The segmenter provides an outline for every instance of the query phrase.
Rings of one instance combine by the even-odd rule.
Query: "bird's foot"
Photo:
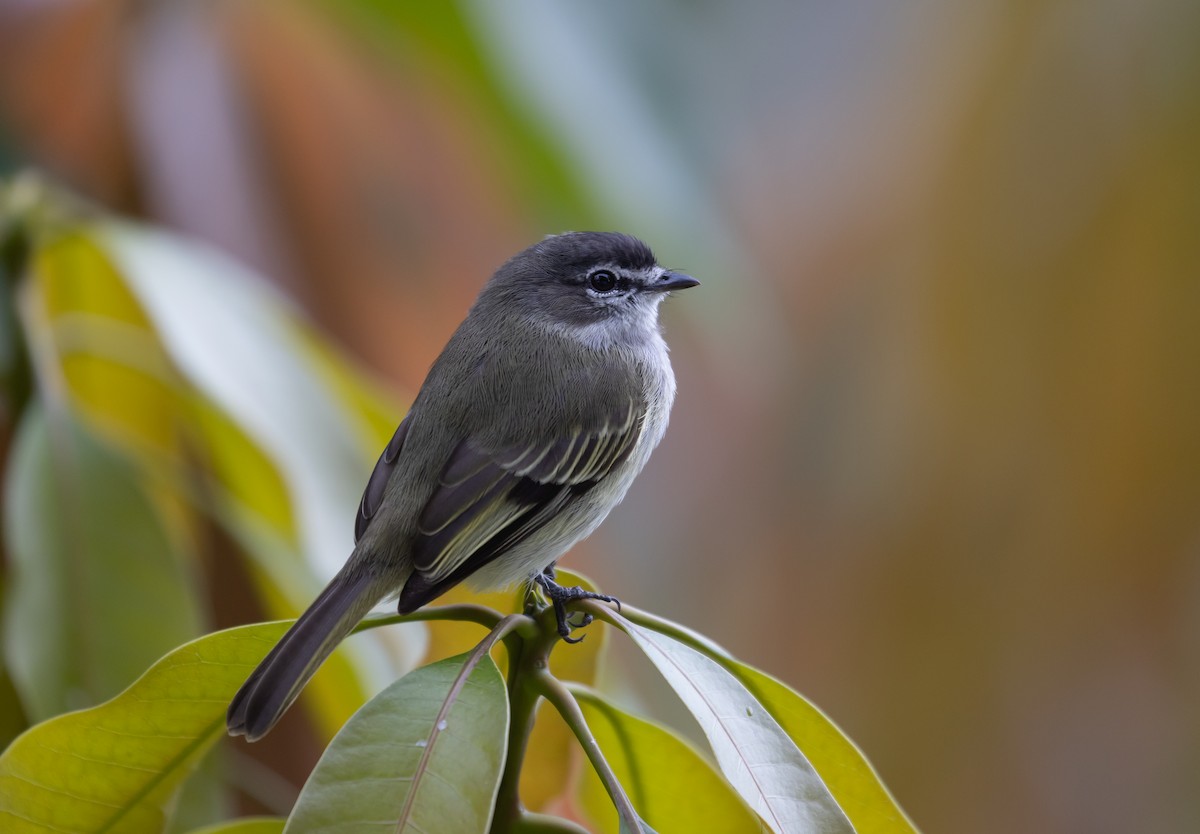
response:
[[[570,636],[573,628],[583,628],[593,621],[592,615],[583,613],[577,625],[571,625],[565,607],[566,603],[586,599],[592,599],[612,603],[620,610],[621,602],[615,597],[590,591],[580,587],[565,587],[558,584],[555,580],[554,566],[552,565],[542,573],[535,576],[534,580],[542,589],[553,605],[559,634],[566,643],[579,643],[584,637],[574,638]]]

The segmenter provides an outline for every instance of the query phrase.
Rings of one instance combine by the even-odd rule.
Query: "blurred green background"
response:
[[[814,699],[860,744],[917,825],[928,832],[1169,832],[1200,829],[1200,58],[1200,5],[1191,0],[1013,3],[559,2],[176,2],[0,0],[0,175],[32,166],[103,207],[208,241],[268,277],[322,331],[405,402],[492,268],[545,233],[611,227],[647,238],[665,263],[694,273],[704,285],[663,308],[680,389],[671,429],[655,458],[608,524],[566,561],[613,594],[699,629]],[[210,568],[209,626],[260,616],[242,573]],[[0,412],[0,446],[11,443],[17,415]],[[229,543],[209,535],[195,547],[217,552]]]

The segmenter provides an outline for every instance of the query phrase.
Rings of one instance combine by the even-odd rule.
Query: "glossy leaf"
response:
[[[916,834],[915,828],[892,797],[860,750],[817,708],[784,684],[754,667],[732,661],[728,668],[757,698],[801,749],[817,771],[859,834]]]
[[[580,687],[572,687],[586,720],[604,755],[639,814],[661,834],[690,834],[701,830],[709,834],[743,834],[762,830],[761,822],[703,756],[683,740],[665,728],[626,713],[596,693]],[[617,818],[609,798],[598,778],[590,768],[585,768],[578,792],[580,802],[600,832],[616,831]]]
[[[915,834],[916,830],[856,745],[819,709],[789,687],[762,671],[738,661],[722,648],[698,633],[678,624],[627,608],[628,617],[643,627],[680,639],[710,657],[741,681],[796,743],[815,768],[859,834]]]
[[[486,834],[505,757],[508,722],[508,702],[503,678],[491,658],[485,655],[461,685],[458,680],[467,656],[461,655],[415,670],[383,691],[357,712],[329,745],[303,789],[286,827],[288,834],[332,830],[386,829],[399,832],[453,834]]]
[[[160,337],[171,360],[189,388],[186,418],[201,443],[212,479],[212,511],[252,558],[260,592],[271,616],[293,616],[309,604],[324,583],[341,566],[352,547],[352,520],[367,472],[387,437],[380,434],[380,407],[363,408],[371,394],[316,341],[297,311],[250,271],[210,247],[144,228],[115,222],[98,225],[95,233]],[[310,702],[320,705],[314,715],[329,736],[365,698],[417,662],[424,647],[423,628],[411,626],[365,639],[342,649],[330,662],[331,667],[347,664],[338,675],[320,672],[311,684]]]
[[[331,557],[333,565],[349,551],[349,521],[335,518],[329,502],[300,506],[318,477],[294,478],[295,472],[313,473],[304,462],[332,446],[331,437],[358,442],[358,455],[333,452],[341,467],[321,465],[330,473],[347,472],[360,459],[364,475],[371,458],[386,439],[377,428],[380,418],[374,395],[303,326],[293,310],[230,260],[176,237],[130,226],[93,223],[58,236],[37,255],[35,320],[31,328],[40,351],[43,388],[66,391],[71,408],[121,443],[134,469],[155,481],[151,496],[177,549],[190,538],[193,508],[183,504],[182,436],[199,448],[211,478],[204,491],[189,490],[255,561],[254,575],[270,616],[292,617],[314,597],[321,585],[321,570],[305,566],[305,523],[330,529],[340,522],[346,530],[344,544],[325,552],[315,546],[306,549]],[[366,639],[334,656],[329,664],[338,674],[318,673],[307,696],[317,721],[329,738],[364,700],[401,668],[410,668],[421,652],[420,626]],[[270,445],[251,432],[273,408],[291,448],[287,467],[278,465]],[[196,629],[158,644],[148,654],[129,653],[136,673],[169,648],[196,634]],[[301,379],[287,388],[297,396],[283,404],[274,385],[260,385],[249,395],[248,375],[264,379]],[[218,298],[230,282],[241,282],[238,316],[224,315]],[[298,420],[280,404],[325,418]],[[247,348],[238,356],[215,349],[232,342]],[[192,582],[176,583],[183,592]]]
[[[643,628],[619,618],[623,628],[659,670],[697,720],[710,743],[721,771],[741,796],[776,834],[847,833],[854,829],[806,757],[776,721],[738,679],[711,658],[670,636]]]
[[[123,833],[162,830],[177,790],[207,749],[223,734],[227,703],[248,674],[284,632],[289,623],[268,623],[218,632],[183,645],[153,665],[143,676],[118,696],[94,708],[61,715],[28,729],[0,755],[0,829],[9,834],[52,831]]]
[[[338,569],[352,545],[351,524],[371,458],[354,434],[362,425],[347,419],[344,406],[305,361],[295,323],[300,313],[272,291],[253,273],[213,248],[133,225],[112,222],[97,227],[97,235],[159,333],[172,360],[191,386],[224,413],[274,466],[287,489],[297,540],[306,558],[325,579]]]
[[[29,716],[35,720],[99,702],[119,692],[165,652],[192,637],[199,629],[199,616],[186,563],[147,492],[147,486],[129,460],[103,443],[65,411],[49,412],[31,403],[22,422],[5,483],[5,527],[13,570],[8,585],[4,640],[13,678]]]
[[[39,354],[39,383],[44,395],[54,396],[60,387],[69,397],[71,407],[135,454],[154,454],[156,463],[167,461],[178,467],[183,457],[179,434],[179,381],[155,329],[108,255],[83,226],[54,239],[36,254],[32,276],[32,299],[26,313],[28,330]]]

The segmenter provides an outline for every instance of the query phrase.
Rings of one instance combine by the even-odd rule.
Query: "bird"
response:
[[[553,566],[574,544],[590,534],[622,499],[664,434],[677,387],[659,319],[660,302],[672,292],[699,285],[695,277],[660,266],[648,245],[620,232],[570,232],[546,237],[510,258],[492,275],[430,369],[411,406],[368,477],[355,521],[355,544],[347,562],[250,675],[230,703],[226,729],[253,742],[269,732],[331,652],[372,608],[394,596],[399,614],[410,614],[463,581],[480,590],[537,582],[554,605],[560,635],[573,643],[563,604],[581,598],[617,599],[556,583]]]

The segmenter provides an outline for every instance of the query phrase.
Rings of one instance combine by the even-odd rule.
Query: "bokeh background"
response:
[[[260,272],[301,305],[312,322],[405,401],[494,266],[544,233],[610,227],[644,236],[667,264],[691,271],[704,283],[663,308],[680,388],[670,433],[627,501],[569,562],[627,600],[693,626],[810,696],[858,742],[919,828],[933,832],[1174,832],[1200,829],[1200,55],[1200,5],[1191,0],[1058,2],[605,2],[175,2],[3,0],[0,4],[0,173],[33,166],[104,207],[210,241]],[[212,594],[216,622],[254,616],[248,591],[219,586]]]

